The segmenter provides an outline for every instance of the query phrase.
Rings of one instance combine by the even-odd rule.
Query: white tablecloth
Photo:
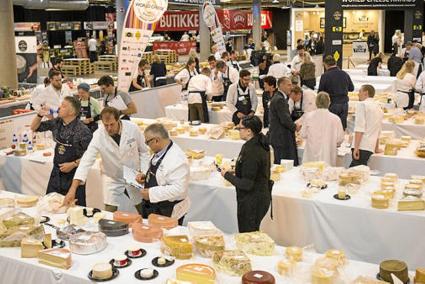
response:
[[[400,124],[396,124],[389,121],[385,119],[382,124],[382,130],[394,131],[397,137],[408,135],[406,136],[410,136],[414,139],[421,139],[425,138],[425,125],[416,125],[412,119],[407,120]]]
[[[68,270],[59,269],[37,263],[37,259],[26,259],[20,258],[20,248],[0,248],[0,263],[1,283],[9,284],[36,283],[57,283],[72,284],[93,283],[86,277],[94,264],[100,262],[109,262],[114,256],[123,254],[128,248],[137,245],[148,251],[145,257],[138,259],[134,259],[129,267],[119,270],[119,277],[107,283],[134,283],[138,281],[134,276],[135,271],[143,268],[152,267],[151,260],[156,257],[161,255],[159,242],[151,243],[140,243],[133,240],[132,235],[128,234],[120,237],[108,237],[108,245],[105,250],[91,255],[82,255],[72,254],[72,267]],[[250,255],[252,268],[256,270],[266,270],[275,276],[277,283],[306,284],[310,283],[310,277],[309,270],[314,262],[320,255],[312,251],[305,251],[303,262],[297,264],[296,274],[302,277],[298,279],[281,277],[277,272],[275,267],[277,262],[284,257],[284,248],[276,247],[274,255],[269,257],[258,257]],[[159,272],[159,276],[151,281],[144,281],[144,283],[164,283],[169,278],[175,278],[175,269],[183,264],[194,263],[202,263],[212,266],[212,260],[195,255],[191,260],[176,260],[174,265],[166,268],[154,268]],[[345,279],[353,280],[360,275],[374,277],[380,268],[376,265],[350,260],[344,268]],[[233,277],[217,272],[217,284],[227,284],[240,283],[240,277]],[[235,247],[232,235],[225,236],[227,250]],[[186,227],[180,227],[173,229],[173,234],[188,233]],[[65,215],[50,215],[53,224],[56,220],[65,218]],[[32,216],[36,211],[32,208],[24,210]],[[6,192],[1,192],[0,197],[11,196]],[[49,227],[45,226],[46,230],[52,232],[55,238],[55,234]]]
[[[177,104],[175,105],[166,106],[165,109],[165,114],[167,118],[178,121],[188,121],[188,106],[185,104]],[[229,108],[225,107],[222,110],[218,111],[211,111],[211,109],[209,109],[209,117],[210,123],[215,124],[219,124],[223,122],[227,122],[232,121],[232,113],[227,109]]]
[[[301,191],[307,186],[297,168],[282,175],[281,181],[276,184],[273,191],[273,220],[266,216],[262,224],[262,230],[270,234],[275,241],[282,245],[297,245],[304,246],[312,243],[320,253],[332,247],[342,248],[350,258],[357,259],[374,263],[378,263],[384,259],[400,258],[406,261],[410,267],[421,267],[425,262],[425,244],[422,239],[425,232],[425,211],[413,212],[397,212],[393,203],[390,209],[377,209],[371,208],[370,193],[379,187],[379,178],[371,177],[369,181],[361,187],[360,192],[354,195],[347,201],[339,201],[332,197],[337,191],[337,182],[328,182],[328,188],[308,199],[301,197]]]
[[[357,68],[357,65],[356,68],[352,69],[342,69],[346,72],[351,76],[359,75],[366,76],[367,76],[367,68],[363,69],[361,68]],[[378,76],[390,76],[390,72],[388,69],[384,69],[382,68],[377,70],[378,72]]]

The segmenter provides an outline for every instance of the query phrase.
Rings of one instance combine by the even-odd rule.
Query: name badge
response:
[[[243,96],[241,96],[237,99],[240,101],[244,101],[245,99],[245,97]]]

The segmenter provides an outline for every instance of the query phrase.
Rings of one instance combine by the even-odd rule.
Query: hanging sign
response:
[[[406,8],[415,8],[417,0],[341,0],[342,6],[343,9],[351,8],[355,9],[360,8],[367,8],[372,9],[374,8],[379,9],[383,9]]]
[[[212,3],[208,1],[205,1],[202,10],[203,19],[207,26],[209,27],[212,39],[216,46],[220,54],[221,54],[226,51],[223,32],[222,29],[219,18],[218,17],[215,9]]]
[[[163,13],[167,10],[168,4],[168,0],[158,0],[154,1],[150,0],[133,0],[128,9],[125,17],[121,40],[119,56],[118,85],[118,89],[127,92],[129,88],[134,75],[136,74],[138,68],[138,64],[142,57],[144,51],[154,30],[156,22],[162,17]]]

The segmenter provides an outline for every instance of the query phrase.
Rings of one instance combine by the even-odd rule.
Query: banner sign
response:
[[[36,36],[15,36],[15,44],[16,52],[17,68],[18,82],[37,83],[37,40]]]
[[[169,3],[172,4],[179,4],[196,5],[202,5],[204,2],[204,0],[169,0]],[[214,5],[220,5],[220,0],[210,0],[210,3]]]
[[[158,0],[154,1],[150,0],[133,0],[128,9],[125,17],[119,53],[118,89],[127,92],[134,76],[138,70],[138,64],[142,57],[144,51],[154,30],[156,23],[167,9],[168,5],[168,0]]]
[[[157,42],[153,42],[153,49],[154,51],[164,49],[176,50],[177,55],[188,55],[191,49],[196,49],[196,42],[194,41],[177,41],[179,42],[171,41],[159,41]]]
[[[167,11],[161,18],[158,23],[155,31],[159,32],[164,31],[178,31],[199,30],[199,11]],[[248,30],[252,29],[253,19],[251,10],[226,10],[218,9],[217,12],[218,17],[224,31],[239,30]],[[261,11],[261,21],[262,29],[270,29],[272,26],[272,12],[264,10],[266,11]]]
[[[221,54],[226,51],[223,32],[222,27],[214,6],[209,1],[205,1],[202,10],[203,19],[205,23],[210,30],[210,32],[212,39],[216,46],[219,53]]]
[[[33,31],[36,32],[40,31],[40,23],[38,22],[16,22],[18,23],[14,23],[14,28],[15,32]]]
[[[84,22],[84,30],[107,30],[108,28],[109,22],[107,21],[92,21],[90,22]]]
[[[355,9],[359,8],[380,9],[411,8],[415,8],[417,0],[341,0],[342,8],[351,8]]]

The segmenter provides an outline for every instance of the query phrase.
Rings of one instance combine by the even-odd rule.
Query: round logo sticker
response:
[[[21,52],[25,52],[27,49],[27,42],[24,40],[20,40],[18,43],[18,47]]]
[[[146,23],[154,23],[158,21],[162,16],[165,11],[167,10],[168,4],[168,0],[134,0],[134,5],[133,7],[137,18]]]

